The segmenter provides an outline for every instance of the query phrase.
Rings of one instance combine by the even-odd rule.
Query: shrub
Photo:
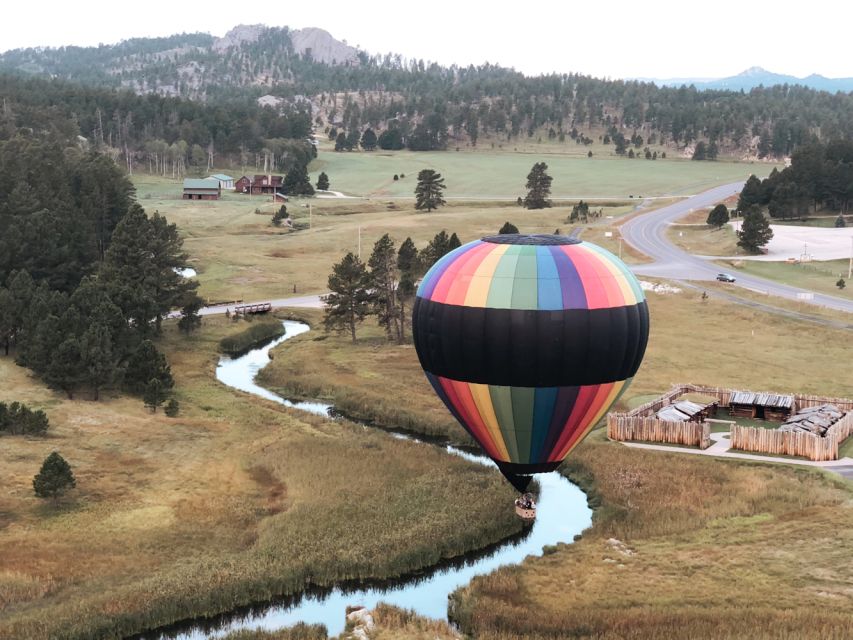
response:
[[[0,402],[0,433],[8,433],[12,435],[43,435],[49,427],[49,421],[43,410],[32,410],[19,402],[13,402],[9,405]]]
[[[172,397],[166,405],[164,409],[166,416],[171,417],[176,417],[179,413],[179,402]]]

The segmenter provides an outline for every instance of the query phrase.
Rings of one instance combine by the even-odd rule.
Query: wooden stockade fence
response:
[[[731,428],[731,448],[746,451],[783,455],[801,456],[816,461],[837,460],[840,444],[848,437],[853,436],[853,400],[794,393],[793,411],[825,404],[833,404],[846,414],[830,427],[823,437],[803,432],[783,432],[772,429],[745,427],[733,424]],[[644,404],[627,413],[609,413],[607,419],[607,434],[610,439],[619,441],[638,440],[695,446],[706,448],[711,445],[709,423],[673,422],[659,420],[655,416],[659,410],[674,403],[677,399],[686,394],[696,393],[716,398],[720,407],[729,407],[731,396],[739,390],[690,384],[677,384],[659,398]]]
[[[818,437],[813,434],[804,432],[784,432],[773,429],[758,428],[733,425],[730,434],[731,449],[780,455],[799,456],[815,461],[821,461],[834,460],[838,458],[838,441],[834,438]]]
[[[710,423],[664,421],[651,417],[628,416],[617,414],[609,414],[607,422],[607,435],[611,440],[624,441],[634,441],[632,440],[678,444],[688,446],[697,446],[704,449],[710,446]]]

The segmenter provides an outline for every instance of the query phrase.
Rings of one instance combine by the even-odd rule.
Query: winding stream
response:
[[[379,601],[413,610],[426,617],[444,619],[447,615],[448,596],[457,588],[466,584],[475,576],[488,573],[503,565],[520,563],[527,555],[541,555],[543,546],[572,541],[574,536],[591,525],[591,513],[584,493],[556,472],[536,475],[540,490],[536,521],[528,533],[519,539],[498,544],[485,552],[475,553],[405,579],[365,588],[320,590],[267,605],[254,607],[196,624],[178,625],[173,632],[165,632],[156,637],[190,640],[220,636],[239,629],[257,629],[274,630],[300,622],[324,624],[331,636],[340,634],[345,628],[345,608],[349,605],[362,605],[372,609]],[[258,371],[269,362],[269,351],[286,340],[309,331],[309,326],[300,322],[284,321],[285,335],[238,358],[221,357],[216,372],[217,379],[227,385],[281,404],[328,417],[331,405],[318,402],[291,402],[256,384],[254,379]],[[446,451],[483,465],[494,466],[488,458],[447,446]]]

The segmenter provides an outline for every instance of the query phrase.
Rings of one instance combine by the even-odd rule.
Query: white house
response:
[[[224,190],[234,190],[234,178],[230,176],[223,174],[215,174],[208,177],[207,179],[218,180],[220,184],[220,188]]]

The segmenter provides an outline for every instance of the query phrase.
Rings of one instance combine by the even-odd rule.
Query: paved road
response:
[[[270,302],[273,308],[289,307],[304,308],[315,308],[320,309],[324,306],[320,295],[311,295],[307,296],[260,300],[253,302],[248,302],[244,304],[254,304]],[[239,303],[234,303],[204,307],[199,310],[199,315],[203,316],[212,315],[223,314],[228,310],[232,311]],[[173,311],[167,315],[170,318],[176,318],[180,317],[180,311]]]
[[[740,192],[743,182],[717,187],[687,199],[646,214],[639,215],[622,225],[621,232],[625,241],[643,253],[654,259],[654,263],[632,266],[637,274],[672,279],[695,280],[714,280],[721,269],[707,259],[695,256],[671,244],[665,236],[669,224],[694,209],[710,206]],[[804,301],[816,305],[853,313],[853,301],[810,291],[745,274],[738,274],[735,285],[746,289],[798,301],[798,294],[813,294],[813,299]]]
[[[659,451],[718,457],[762,462],[790,464],[820,468],[837,473],[845,477],[853,478],[853,458],[843,458],[839,460],[821,462],[804,460],[788,457],[777,457],[765,455],[757,455],[730,451],[729,433],[711,433],[711,439],[714,443],[706,449],[687,448],[683,447],[632,442],[623,442],[626,446]]]

